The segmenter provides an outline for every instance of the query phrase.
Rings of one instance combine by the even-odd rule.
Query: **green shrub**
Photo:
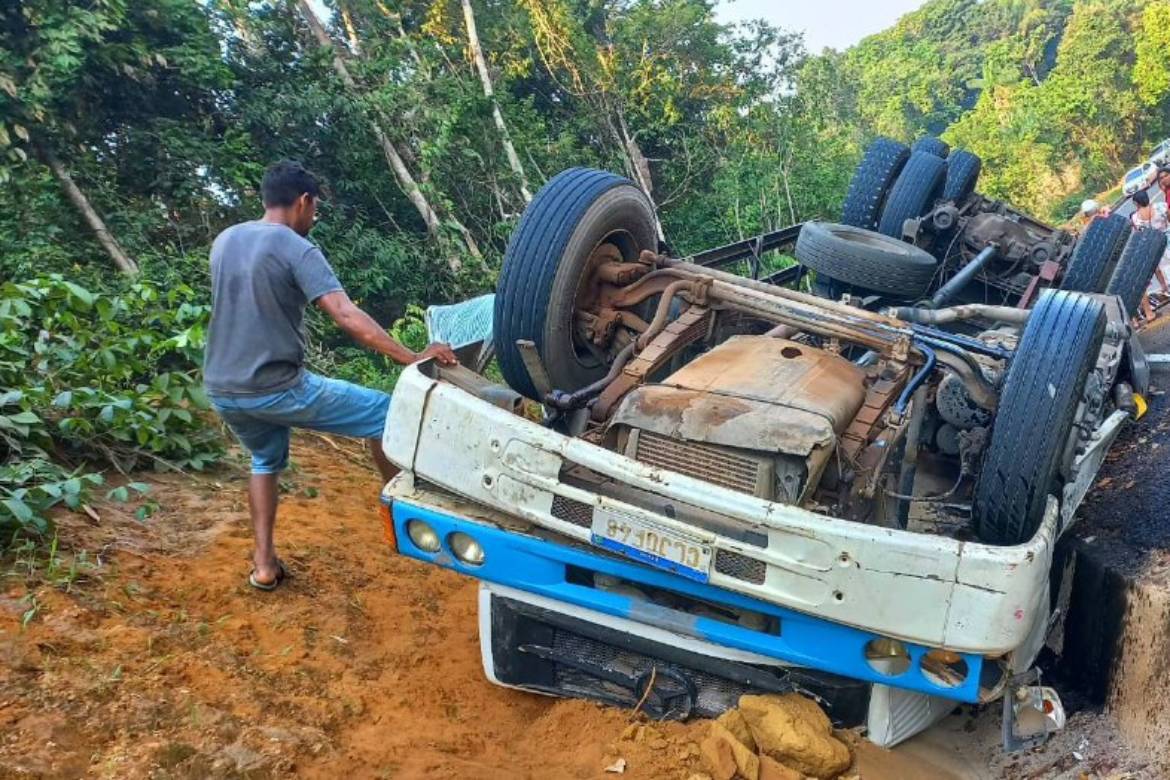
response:
[[[95,293],[56,274],[18,283],[8,282],[0,286],[0,529],[25,529],[43,533],[50,529],[46,512],[59,502],[77,508],[91,488],[104,482],[100,472],[110,468],[124,474],[146,466],[198,470],[212,462],[222,453],[222,441],[202,416],[208,405],[198,374],[209,308],[189,286],[177,284],[163,291],[148,283],[135,283],[120,293]],[[146,489],[138,482],[110,492],[119,500]]]

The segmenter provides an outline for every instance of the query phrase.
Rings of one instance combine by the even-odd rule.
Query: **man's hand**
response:
[[[455,353],[448,344],[440,343],[432,343],[416,356],[416,362],[432,358],[436,359],[440,364],[447,365],[453,365],[458,362]]]

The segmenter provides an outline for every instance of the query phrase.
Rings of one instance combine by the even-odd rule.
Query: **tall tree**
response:
[[[469,47],[482,84],[484,95],[491,105],[493,119],[505,150],[509,166],[517,178],[520,191],[525,203],[530,202],[532,198],[527,177],[520,159],[516,151],[498,102],[495,97],[492,81],[478,34],[473,7],[470,0],[462,0],[462,6]]]
[[[384,128],[389,122],[388,118],[376,112],[370,119],[370,128],[403,192],[418,211],[429,233],[441,243],[445,242],[440,216],[429,201]],[[315,39],[322,48],[332,51],[332,61],[333,67],[344,86],[360,104],[363,96],[362,91],[350,73],[340,52],[334,47],[333,42],[308,0],[298,0],[302,15]],[[448,216],[448,220],[454,225],[461,235],[466,250],[482,264],[483,256],[475,240],[465,226],[455,216]],[[452,251],[448,256],[448,264],[452,273],[458,274],[462,269],[462,259]]]
[[[29,159],[25,146],[34,150],[33,158],[43,162],[59,183],[68,201],[76,210],[116,268],[123,273],[136,274],[139,270],[136,262],[127,255],[69,169],[53,149],[54,136],[61,134],[61,127],[74,127],[76,105],[68,95],[87,76],[85,69],[97,49],[105,48],[108,36],[126,22],[124,6],[115,2],[96,2],[89,8],[60,8],[54,3],[39,4],[24,2],[0,10],[0,29],[4,44],[0,49],[0,111],[7,121],[0,124],[0,147],[5,147],[7,161],[18,165]],[[0,164],[0,184],[11,177],[10,165]]]

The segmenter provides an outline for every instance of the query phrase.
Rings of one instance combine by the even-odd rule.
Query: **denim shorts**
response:
[[[212,405],[252,456],[252,474],[273,474],[284,470],[288,465],[290,429],[295,427],[358,438],[381,439],[391,397],[386,393],[340,380],[327,378],[306,372],[294,386],[271,394],[252,396],[209,395]]]

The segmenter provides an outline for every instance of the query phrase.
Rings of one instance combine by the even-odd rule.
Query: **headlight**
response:
[[[406,525],[406,529],[411,540],[417,547],[428,553],[434,553],[439,551],[441,546],[439,537],[433,528],[425,522],[417,520],[411,520]]]
[[[879,673],[888,676],[898,676],[909,670],[911,663],[909,652],[905,645],[899,640],[884,637],[880,637],[869,641],[865,647],[865,658],[870,667]]]
[[[960,687],[965,683],[969,673],[969,668],[965,659],[957,653],[941,649],[932,649],[923,656],[921,663],[921,669],[924,676],[937,685],[944,688]]]
[[[484,561],[485,556],[483,548],[476,540],[467,534],[460,532],[453,532],[448,538],[448,544],[457,559],[465,564],[473,566],[481,565]]]

